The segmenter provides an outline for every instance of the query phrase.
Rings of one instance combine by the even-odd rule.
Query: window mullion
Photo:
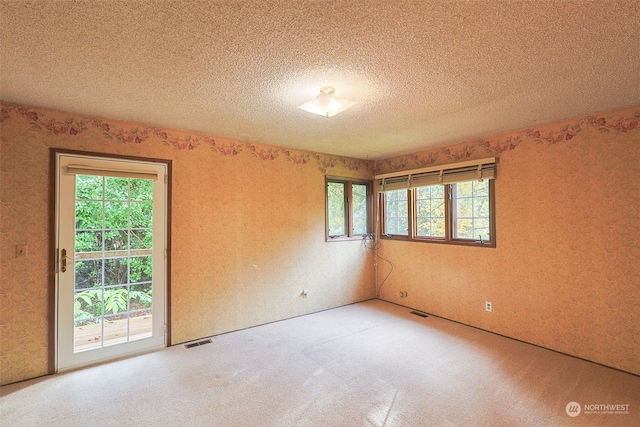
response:
[[[407,232],[409,239],[414,239],[416,234],[414,228],[414,224],[417,224],[417,217],[414,221],[414,214],[416,213],[415,206],[415,190],[416,189],[412,188],[408,190],[408,213],[407,211],[408,219],[408,228]]]
[[[365,235],[370,232],[372,225],[372,215],[371,210],[374,205],[371,194],[371,183],[367,181],[360,181],[335,177],[326,177],[326,237],[327,241],[351,240],[360,235]]]
[[[353,236],[353,212],[352,205],[353,207],[352,188],[352,181],[346,181],[345,192],[345,206],[347,233],[348,238]]]
[[[452,240],[454,222],[453,220],[454,204],[452,192],[452,185],[446,183],[445,188],[445,241],[448,242]]]
[[[496,231],[495,212],[495,180],[490,180],[489,185],[489,223],[490,231],[489,229],[490,244],[495,245],[496,239],[495,235]]]
[[[371,233],[375,232],[376,211],[375,207],[376,199],[375,200],[376,194],[373,188],[373,185],[369,183],[367,186],[367,232]]]
[[[379,196],[380,206],[381,235],[386,238],[401,239],[416,241],[471,246],[495,247],[495,199],[494,180],[488,180],[488,190],[484,186],[477,190],[475,180],[470,190],[468,182],[447,184],[436,189],[435,185],[411,188],[406,190],[392,190]],[[399,200],[404,198],[406,193],[407,208],[399,209]],[[476,240],[479,232],[484,236],[488,234],[488,241]],[[406,235],[399,225],[404,222],[407,224]],[[387,220],[391,221],[392,229],[387,228]],[[434,205],[434,194],[438,196]],[[488,199],[489,207],[484,206]],[[386,212],[388,208],[395,212]],[[391,200],[386,199],[391,193]],[[442,229],[444,221],[444,234]]]
[[[381,225],[381,235],[389,235],[387,220],[387,193],[382,192],[384,193],[380,193],[380,203]]]

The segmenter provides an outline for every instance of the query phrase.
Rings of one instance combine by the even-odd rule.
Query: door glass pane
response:
[[[151,310],[144,310],[142,311],[134,312],[130,314],[129,325],[129,340],[132,341],[152,337],[151,322],[150,323],[151,315]]]
[[[153,233],[153,180],[76,175],[75,221],[76,225],[74,259],[75,272],[74,313],[74,353],[119,344],[152,336],[153,303],[152,299]]]
[[[103,215],[103,203],[94,201],[82,201],[78,200],[76,203],[76,230],[93,229],[101,229],[103,225],[102,221]]]
[[[98,287],[102,285],[102,259],[84,260],[83,261],[81,253],[76,253],[75,272],[75,290]]]
[[[105,228],[112,229],[126,229],[129,225],[129,204],[125,201],[110,201],[104,203],[104,216]]]
[[[104,290],[104,308],[105,314],[113,314],[126,313],[128,310],[128,286],[117,286],[106,288]]]
[[[103,190],[102,183],[103,177],[91,175],[76,175],[76,200],[103,200]]]
[[[152,275],[152,256],[146,256],[144,257],[140,257],[130,258],[130,266],[129,283],[134,283],[147,282],[151,281]]]
[[[105,251],[121,251],[129,249],[129,230],[104,230],[105,239],[105,243],[104,245]]]
[[[105,194],[104,199],[117,201],[128,200],[129,192],[129,179],[125,178],[111,177],[105,177]]]
[[[147,249],[151,248],[152,242],[152,229],[140,229],[138,230],[131,230],[130,235],[130,244],[132,250],[139,249]]]
[[[126,284],[128,280],[128,276],[129,258],[110,258],[104,260],[104,286],[108,286],[122,284]]]
[[[151,202],[132,202],[130,206],[131,206],[130,219],[130,224],[131,228],[150,228],[152,225],[152,208],[153,206]]]
[[[143,283],[145,284],[130,285],[129,302],[130,311],[147,310],[151,308],[152,300],[152,287],[151,283]]]
[[[107,346],[124,343],[128,342],[129,322],[128,315],[108,315],[104,317],[104,335],[103,346]]]
[[[103,288],[91,288],[89,289],[75,291],[74,296],[74,309],[75,307],[74,320],[77,322],[85,322],[88,324],[94,323],[95,318],[103,315],[104,311],[103,300]]]
[[[82,230],[76,231],[75,244],[75,250],[77,253],[86,252],[101,252],[103,243],[102,238],[102,231]]]
[[[153,201],[153,181],[149,180],[138,179],[130,180],[131,201]]]
[[[74,324],[74,352],[78,352],[83,351],[101,348],[102,346],[102,317],[89,320],[81,321],[76,321]]]
[[[152,301],[152,287],[151,283],[143,283],[145,284],[133,285],[130,286],[129,302],[130,310],[130,340],[134,340],[143,338],[150,337],[152,332],[149,320],[151,315]]]

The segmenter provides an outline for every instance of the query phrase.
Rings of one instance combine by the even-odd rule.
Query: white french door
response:
[[[64,153],[56,153],[56,220],[57,254],[56,273],[57,309],[56,317],[57,327],[56,353],[57,370],[64,370],[164,346],[166,333],[166,263],[167,165],[163,163],[93,157]]]

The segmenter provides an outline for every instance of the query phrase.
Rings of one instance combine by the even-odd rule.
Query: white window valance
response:
[[[496,163],[496,158],[487,158],[477,160],[437,166],[419,169],[376,175],[374,178],[376,183],[377,191],[381,192],[412,188],[439,184],[443,185],[459,182],[488,179],[495,179],[496,173],[495,165]]]

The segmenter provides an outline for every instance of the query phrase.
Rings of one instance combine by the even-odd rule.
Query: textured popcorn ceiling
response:
[[[296,0],[282,1],[52,1],[0,0],[1,100],[92,115],[354,157],[375,159],[449,144],[572,117],[640,103],[640,4],[639,0],[613,1],[376,1],[366,0],[320,1]],[[316,95],[323,84],[335,86],[336,94],[359,102],[355,107],[329,119],[302,111],[296,107]]]

